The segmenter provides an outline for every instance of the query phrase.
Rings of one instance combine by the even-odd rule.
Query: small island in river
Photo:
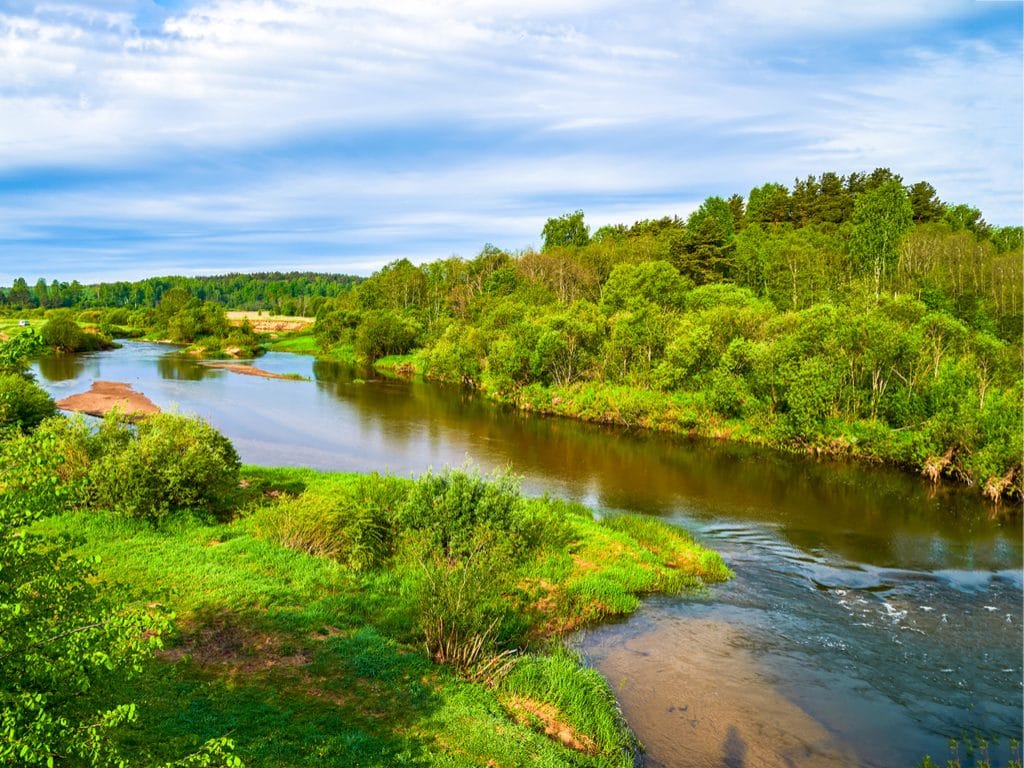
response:
[[[79,412],[95,416],[102,417],[116,408],[130,417],[137,417],[161,412],[160,408],[143,394],[135,391],[127,383],[104,381],[95,381],[88,392],[72,395],[55,403],[60,410]]]

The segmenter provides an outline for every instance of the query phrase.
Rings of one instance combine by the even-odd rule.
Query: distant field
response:
[[[299,331],[312,326],[315,322],[315,317],[310,317],[264,314],[253,311],[229,311],[227,315],[230,322],[234,325],[240,325],[244,320],[248,320],[257,333],[277,332],[288,332]]]

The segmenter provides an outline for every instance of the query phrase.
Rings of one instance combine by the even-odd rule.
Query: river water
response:
[[[572,497],[599,510],[629,510],[655,515],[688,529],[727,559],[737,578],[695,597],[649,599],[635,616],[584,631],[572,641],[610,682],[632,727],[646,746],[646,766],[753,768],[773,766],[915,766],[926,753],[944,765],[950,737],[980,734],[999,741],[987,750],[997,765],[1008,759],[1008,739],[1022,735],[1022,544],[1020,515],[996,515],[973,489],[931,486],[915,476],[889,469],[806,459],[758,449],[645,434],[516,413],[456,388],[368,377],[364,382],[344,365],[270,352],[256,364],[267,371],[306,375],[310,381],[265,379],[205,367],[156,343],[128,343],[116,351],[40,360],[35,366],[40,382],[56,399],[87,390],[94,379],[127,382],[163,408],[201,415],[231,438],[245,463],[357,471],[386,470],[401,476],[468,463],[488,471],[508,467],[523,477],[524,491]]]

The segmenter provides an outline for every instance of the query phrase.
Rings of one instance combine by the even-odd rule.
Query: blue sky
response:
[[[372,3],[344,0],[108,0],[104,3],[0,1],[0,286],[16,277],[92,281],[163,275],[294,269],[366,274],[397,257],[422,262],[455,254],[472,258],[486,242],[513,250],[535,245],[547,217],[582,208],[591,226],[690,212],[708,195],[747,194],[753,186],[831,170],[846,173],[888,165],[908,182],[928,179],[944,201],[976,204],[991,224],[1022,223],[1022,3],[1016,0],[752,1],[424,0]]]

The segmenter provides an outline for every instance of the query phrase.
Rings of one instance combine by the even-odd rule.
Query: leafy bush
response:
[[[0,429],[12,427],[25,431],[32,430],[45,419],[56,413],[56,407],[51,397],[34,382],[19,374],[13,373],[0,374]]]
[[[393,478],[374,474],[359,478],[353,486],[330,495],[307,493],[283,501],[257,520],[256,529],[259,534],[284,546],[335,560],[357,571],[369,571],[383,566],[395,551],[394,509],[406,498],[409,483]]]
[[[476,472],[460,472],[447,470],[440,474],[426,473],[418,479],[398,513],[401,526],[410,530],[424,532],[436,551],[446,557],[462,557],[471,554],[477,545],[478,529],[489,529],[511,542],[515,552],[524,549],[522,518],[518,515],[520,500],[518,482],[508,474],[492,476],[489,480]]]
[[[436,549],[430,536],[424,532],[414,539],[412,560],[419,566],[420,579],[416,590],[419,622],[427,651],[436,662],[450,664],[464,673],[474,674],[480,666],[487,664],[502,647],[517,640],[527,627],[527,622],[510,596],[514,584],[515,564],[508,542],[500,540],[498,531],[478,527],[465,544],[460,557],[450,559]]]
[[[175,510],[190,509],[220,512],[226,509],[238,487],[240,460],[230,441],[202,420],[174,414],[155,414],[133,427],[117,416],[108,417],[96,438],[108,446],[90,466],[91,495],[94,505],[131,517],[144,518],[156,523]]]
[[[96,334],[83,331],[66,311],[53,316],[41,329],[41,338],[44,345],[60,352],[76,352],[93,351],[110,347],[109,340]]]

